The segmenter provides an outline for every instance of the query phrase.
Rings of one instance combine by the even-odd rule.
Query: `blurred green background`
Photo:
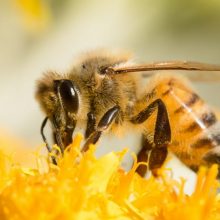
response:
[[[81,52],[100,47],[118,49],[125,49],[134,52],[137,61],[182,60],[192,60],[220,64],[220,0],[186,0],[182,1],[174,0],[113,0],[109,1],[99,0],[82,1],[70,0],[0,0],[0,72],[1,76],[0,95],[1,104],[0,113],[0,126],[6,129],[34,144],[41,142],[41,138],[39,134],[39,129],[43,115],[40,111],[34,97],[35,82],[43,72],[50,69],[63,72],[70,68],[75,56]],[[218,95],[220,92],[219,83],[201,83],[196,86],[203,97],[215,106],[220,106]]]

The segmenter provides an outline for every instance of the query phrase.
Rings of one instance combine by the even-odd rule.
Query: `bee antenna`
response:
[[[44,141],[49,152],[53,151],[52,150],[48,143],[45,135],[44,134],[44,129],[48,120],[48,117],[46,117],[43,121],[41,125],[41,127],[40,131],[43,141]]]
[[[52,152],[52,149],[48,143],[45,135],[44,134],[44,129],[48,120],[48,117],[46,117],[43,121],[41,125],[40,133],[41,133],[42,138],[46,145],[46,147],[49,153]],[[51,159],[53,164],[57,165],[57,164],[56,160],[54,156],[52,156]]]

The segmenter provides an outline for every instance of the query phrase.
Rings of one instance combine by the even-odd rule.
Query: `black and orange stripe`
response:
[[[169,116],[171,127],[172,141],[169,147],[170,150],[174,153],[187,165],[194,168],[195,171],[198,166],[217,162],[220,163],[220,123],[215,114],[211,109],[199,96],[199,95],[184,82],[175,77],[167,78],[160,77],[162,79],[156,82],[154,89],[156,92],[155,98],[161,98],[166,105]],[[219,147],[219,155],[210,152]]]

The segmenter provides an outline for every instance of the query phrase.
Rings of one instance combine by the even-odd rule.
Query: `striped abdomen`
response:
[[[195,170],[201,165],[209,165],[215,163],[220,164],[220,123],[217,119],[215,114],[207,104],[186,84],[177,78],[168,78],[165,80],[161,80],[156,87],[156,91],[157,97],[160,97],[166,105],[171,126],[172,140],[169,149],[174,153],[188,166]]]

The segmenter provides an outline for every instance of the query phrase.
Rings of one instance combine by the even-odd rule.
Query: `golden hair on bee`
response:
[[[177,70],[220,71],[220,67],[215,65],[192,62],[178,61],[159,62],[139,65],[134,64],[130,55],[126,53],[116,53],[103,50],[98,50],[87,53],[81,56],[69,71],[64,74],[53,72],[46,73],[37,83],[36,97],[42,109],[46,115],[45,119],[42,124],[41,133],[44,140],[49,151],[52,150],[47,142],[43,130],[48,120],[51,122],[55,141],[63,152],[66,147],[71,143],[73,134],[75,127],[85,124],[85,137],[86,141],[82,151],[86,151],[89,145],[97,143],[101,136],[108,131],[117,134],[120,130],[137,129],[143,134],[142,148],[138,154],[138,161],[149,161],[149,168],[154,175],[164,162],[167,156],[169,150],[176,154],[186,165],[195,170],[201,165],[209,165],[213,163],[220,163],[220,124],[217,119],[215,114],[211,109],[199,96],[185,78],[171,74],[148,72],[154,70]],[[146,166],[139,166],[137,172],[143,176],[147,170]],[[149,78],[146,82],[142,80],[143,73]],[[52,158],[53,163],[56,163],[55,158]]]

